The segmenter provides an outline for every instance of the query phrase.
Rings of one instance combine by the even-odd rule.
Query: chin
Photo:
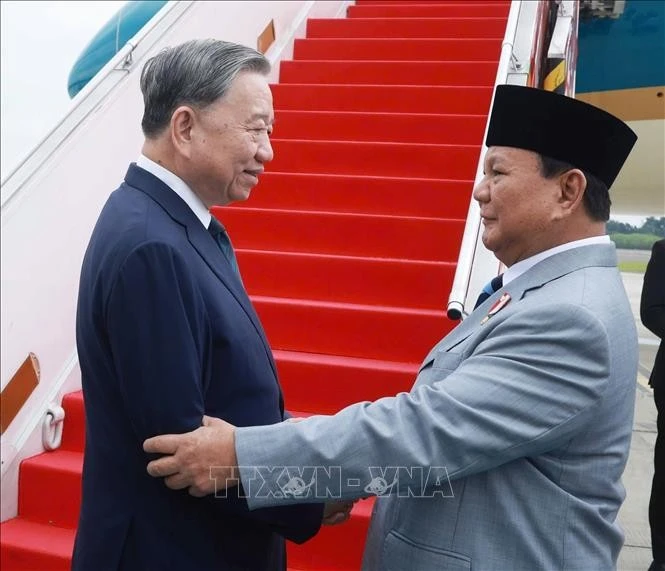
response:
[[[483,244],[487,250],[491,252],[498,258],[499,244],[494,240],[483,235],[482,240]]]
[[[234,192],[230,197],[230,202],[239,202],[246,201],[250,197],[252,189],[250,187],[249,189],[245,189]]]

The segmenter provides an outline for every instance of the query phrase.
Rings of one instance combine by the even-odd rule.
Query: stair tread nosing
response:
[[[259,186],[253,190],[250,202],[233,204],[231,208],[243,209],[250,207],[270,209],[311,211],[318,210],[327,212],[445,218],[465,219],[469,206],[473,184],[472,180],[421,179],[375,176],[270,172],[261,176]]]
[[[275,350],[273,352],[276,360],[287,362],[301,363],[308,363],[325,366],[332,366],[344,368],[353,368],[373,370],[382,370],[409,373],[409,374],[417,372],[419,364],[414,363],[355,357],[342,356],[338,355],[327,355],[293,351]]]
[[[506,17],[509,11],[509,5],[492,3],[482,4],[477,3],[473,4],[454,3],[440,4],[421,4],[416,0],[413,5],[352,5],[347,8],[347,18],[384,18],[407,17]]]
[[[285,251],[358,256],[388,259],[402,258],[411,260],[456,261],[459,246],[452,241],[461,239],[465,221],[453,219],[419,218],[362,215],[358,214],[306,212],[271,210],[255,211],[248,209],[227,209],[220,218],[230,234],[235,247],[242,249],[258,250],[275,249]]]
[[[403,61],[458,61],[462,59],[469,61],[498,61],[500,56],[501,42],[495,39],[435,38],[431,39],[413,38],[405,38],[396,43],[393,39],[371,38],[308,38],[294,40],[294,61],[314,60]]]
[[[353,141],[428,144],[460,144],[475,145],[482,137],[486,122],[486,116],[479,114],[433,114],[336,111],[297,110],[277,110],[275,114],[277,128],[272,137],[284,139],[301,139],[327,141]]]
[[[445,305],[444,292],[452,283],[456,264],[452,262],[422,261],[333,255],[310,253],[235,249],[247,292],[251,295],[270,295],[279,297],[337,301],[385,306],[414,307],[434,309]],[[300,276],[298,280],[293,280],[294,275]]]
[[[283,61],[280,67],[280,83],[312,83],[335,84],[343,82],[349,84],[412,85],[438,85],[491,86],[494,82],[498,61],[412,61],[404,62],[400,61],[312,60]]]
[[[78,473],[81,471],[83,463],[83,451],[65,450],[61,448],[56,450],[40,454],[26,459],[22,461],[23,466],[34,467],[40,469],[47,469],[51,471],[56,471],[65,474]]]
[[[506,17],[478,17],[424,18],[359,18],[337,19],[313,19],[307,20],[307,38],[364,37],[404,38],[413,37],[421,38],[458,37],[468,37],[482,39],[496,39],[500,41],[504,36],[506,24]]]
[[[60,527],[34,521],[21,517],[16,517],[1,523],[1,539],[3,547],[10,545],[22,549],[69,559],[71,556],[76,530],[71,528]]]
[[[371,111],[421,113],[488,113],[493,87],[433,86],[393,86],[330,84],[292,84],[271,84],[275,109],[299,109],[339,111]]]
[[[316,141],[296,139],[273,139],[272,144],[276,156],[267,166],[267,171],[293,172],[360,174],[370,175],[374,174],[408,178],[415,175],[421,178],[460,178],[467,179],[475,175],[481,144],[471,145],[424,144],[414,143],[389,143],[342,141]]]
[[[445,311],[396,309],[337,303],[304,303],[300,300],[287,300],[257,296],[251,298],[260,317],[272,348],[276,349],[389,360],[418,361],[453,327],[453,323],[447,319]],[[329,335],[334,330],[337,335]]]

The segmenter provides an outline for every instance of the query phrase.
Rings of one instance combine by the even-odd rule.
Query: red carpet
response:
[[[294,60],[281,63],[280,84],[273,86],[277,122],[273,136],[275,158],[247,203],[213,212],[226,224],[236,247],[244,281],[264,324],[277,361],[288,409],[305,414],[334,412],[351,403],[409,390],[420,362],[431,346],[453,327],[443,313],[452,282],[510,3],[488,0],[398,2],[362,0],[348,9],[348,19],[308,21],[306,39],[295,41]],[[62,449],[23,461],[20,473],[19,517],[1,524],[1,566],[3,571],[68,569],[80,504],[80,481],[84,432],[82,393],[65,397],[66,417]],[[292,571],[359,569],[372,501],[358,502],[349,524],[324,530],[304,546],[289,546],[289,566]]]

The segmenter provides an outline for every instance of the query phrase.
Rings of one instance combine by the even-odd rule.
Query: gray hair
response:
[[[211,39],[189,41],[180,45],[165,49],[147,61],[141,73],[140,84],[144,100],[144,113],[141,125],[144,135],[150,139],[158,135],[167,127],[176,108],[182,105],[204,108],[225,96],[235,78],[240,72],[247,71],[268,75],[271,68],[269,61],[258,51],[242,45]]]

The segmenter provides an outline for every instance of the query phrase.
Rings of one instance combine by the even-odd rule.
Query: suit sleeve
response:
[[[443,476],[455,479],[486,471],[517,458],[539,454],[557,447],[586,427],[609,381],[609,342],[605,329],[593,314],[574,305],[552,304],[518,318],[506,319],[466,358],[449,352],[435,366],[452,370],[442,381],[417,386],[410,392],[372,402],[353,404],[331,417],[311,417],[298,423],[285,423],[268,427],[245,427],[236,429],[236,452],[239,466],[340,466],[344,469],[336,491],[343,499],[360,498],[371,481],[371,467],[443,467]],[[262,473],[263,494],[249,496],[249,506],[255,508],[280,502],[312,501],[310,496],[276,498],[285,481],[283,475]],[[257,479],[256,469],[241,469],[242,483],[248,485]],[[398,493],[413,491],[413,482],[406,481],[409,490],[393,489]],[[423,491],[440,482],[425,480]],[[431,370],[434,380],[437,370]]]
[[[125,260],[109,295],[106,311],[108,339],[125,407],[139,442],[158,434],[188,432],[201,426],[204,410],[202,379],[211,331],[203,298],[185,262],[173,248],[163,243],[149,243],[136,248]],[[289,539],[300,542],[314,535],[319,530],[323,506],[282,507],[250,512],[244,498],[231,496],[227,499],[212,498],[214,505],[224,513],[230,513],[262,522]]]
[[[640,308],[640,315],[642,323],[657,336],[661,339],[665,339],[665,240],[660,240],[653,245],[652,254],[645,273]]]

